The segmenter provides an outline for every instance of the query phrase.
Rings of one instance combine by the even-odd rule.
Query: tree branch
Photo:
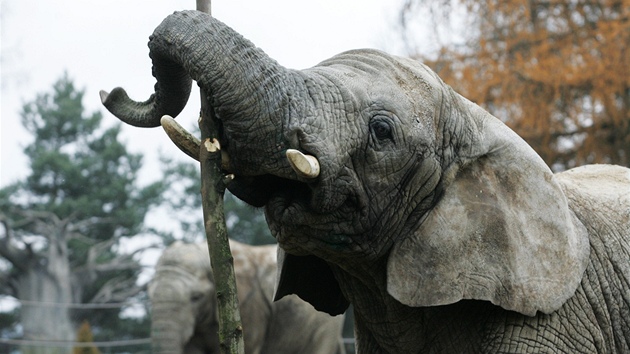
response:
[[[115,277],[106,282],[92,298],[89,302],[94,303],[101,303],[112,302],[125,301],[141,292],[145,287],[139,286],[135,283],[135,279],[129,279],[123,276],[119,277]]]
[[[14,296],[16,295],[16,293],[13,280],[8,271],[0,271],[0,294]]]
[[[15,241],[14,228],[9,219],[5,214],[0,214],[0,222],[4,229],[4,237],[0,237],[0,255],[21,272],[27,271],[27,267],[29,256],[27,252],[18,248],[13,244]]]

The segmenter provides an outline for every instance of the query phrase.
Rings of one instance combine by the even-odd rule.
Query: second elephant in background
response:
[[[311,305],[294,296],[288,297],[276,302],[272,300],[277,269],[276,246],[251,246],[230,240],[230,244],[234,260],[240,310],[244,331],[245,354],[270,353],[294,353],[317,354],[344,353],[341,333],[343,322],[343,316],[332,317],[327,314],[315,311]],[[165,249],[158,262],[155,274],[149,286],[149,294],[152,305],[152,328],[151,332],[153,353],[173,353],[200,354],[219,353],[218,324],[214,283],[206,243],[190,244],[178,242]]]

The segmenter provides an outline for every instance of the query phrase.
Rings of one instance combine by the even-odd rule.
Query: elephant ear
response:
[[[294,294],[298,296],[303,300],[311,304],[316,310],[328,313],[333,316],[343,314],[348,307],[349,303],[342,293],[340,287],[331,270],[329,265],[322,259],[312,255],[304,256],[299,256],[286,253],[278,246],[278,267],[277,286],[274,299],[276,301],[287,295]]]
[[[457,119],[468,121],[470,131],[475,131],[478,137],[461,163],[456,163],[443,175],[443,195],[414,232],[408,237],[395,245],[388,260],[387,279],[388,292],[401,303],[414,307],[451,304],[463,299],[486,300],[505,309],[532,316],[538,311],[551,314],[573,295],[583,276],[589,257],[589,244],[586,230],[570,210],[565,196],[551,171],[537,154],[517,135],[498,120],[460,96],[464,112]]]

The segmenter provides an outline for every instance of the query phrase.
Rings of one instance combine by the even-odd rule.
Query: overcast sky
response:
[[[36,93],[49,92],[53,84],[66,70],[78,87],[85,89],[84,104],[89,112],[100,110],[104,112],[106,124],[117,122],[116,118],[101,107],[98,93],[100,89],[110,90],[117,86],[124,86],[135,100],[145,100],[152,91],[154,83],[147,47],[148,37],[164,17],[176,10],[195,8],[195,0],[1,0],[2,85],[0,131],[0,188],[20,179],[28,173],[27,161],[22,154],[23,147],[32,139],[21,127],[19,113],[24,102],[34,100]],[[393,28],[401,1],[363,0],[321,0],[313,1],[279,0],[213,0],[212,6],[213,15],[245,36],[283,65],[295,69],[310,67],[327,58],[345,50],[368,47],[396,52],[398,38]],[[150,181],[152,176],[156,176],[158,149],[170,156],[181,156],[160,129],[143,129],[124,126],[123,137],[132,152],[143,152],[145,156],[142,180]],[[193,93],[186,109],[178,119],[186,127],[193,127],[199,109],[198,94]]]

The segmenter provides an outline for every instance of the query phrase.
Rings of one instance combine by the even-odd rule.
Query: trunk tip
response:
[[[124,89],[120,87],[116,87],[110,92],[102,90],[99,93],[103,105],[111,113],[125,123],[139,127],[155,127],[160,126],[160,117],[156,111],[155,102],[155,93],[146,102],[136,102],[130,99]]]
[[[109,93],[108,92],[104,90],[100,90],[99,93],[99,94],[101,101],[102,104],[105,105],[105,103],[109,95]]]

